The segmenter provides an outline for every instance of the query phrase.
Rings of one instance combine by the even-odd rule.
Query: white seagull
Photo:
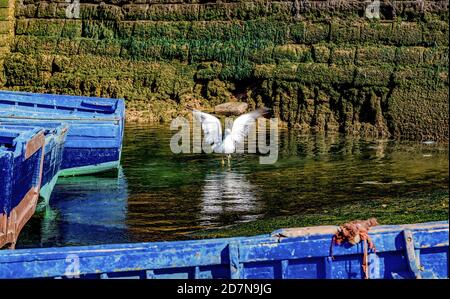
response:
[[[193,115],[201,124],[204,135],[204,142],[209,145],[210,145],[213,152],[218,153],[226,154],[228,159],[228,165],[230,165],[231,154],[235,153],[237,145],[243,143],[250,130],[255,123],[255,120],[268,112],[268,108],[260,108],[254,111],[239,116],[233,123],[232,128],[226,128],[224,139],[222,139],[222,129],[220,120],[216,117],[210,114],[191,108],[188,108],[193,111]],[[224,164],[223,157],[222,159],[222,164]]]

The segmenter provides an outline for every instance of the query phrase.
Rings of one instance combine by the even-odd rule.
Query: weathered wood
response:
[[[185,241],[106,245],[0,251],[0,278],[66,277],[73,261],[77,260],[80,278],[122,278],[126,277],[155,278],[331,278],[365,278],[361,266],[363,254],[363,247],[361,243],[353,246],[346,244],[335,247],[333,260],[329,255],[329,247],[332,235],[317,229],[315,234],[309,233],[315,229],[304,229],[307,233],[285,238],[269,235],[250,237]],[[370,235],[377,248],[376,255],[369,250],[369,278],[413,278],[414,274],[409,267],[407,255],[407,247],[403,237],[403,230],[409,230],[413,239],[414,252],[420,254],[420,271],[429,277],[448,278],[448,221],[431,223],[397,226],[379,226],[370,231]],[[77,259],[66,259],[75,255]]]
[[[87,174],[109,170],[118,168],[121,154],[124,128],[125,108],[123,99],[115,99],[75,96],[5,91],[0,91],[0,123],[11,122],[29,125],[43,123],[65,123],[69,126],[67,134],[61,167],[60,176]]]
[[[0,138],[3,144],[8,146],[0,148],[0,207],[2,207],[0,214],[0,248],[8,244],[11,249],[15,246],[19,233],[34,213],[37,203],[42,180],[45,139],[43,130],[39,127],[33,128],[18,129],[13,131],[0,128]]]

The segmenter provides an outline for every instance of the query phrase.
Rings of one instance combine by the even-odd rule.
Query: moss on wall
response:
[[[0,88],[5,85],[7,81],[4,68],[4,62],[10,52],[10,46],[13,40],[14,32],[14,22],[15,20],[14,16],[14,12],[15,0],[0,0]]]
[[[448,140],[448,86],[448,1],[406,1],[382,2],[381,19],[371,20],[364,17],[365,2],[349,0],[336,1],[266,0],[245,1],[179,0],[146,0],[82,1],[79,20],[67,18],[65,10],[69,4],[63,1],[27,0],[15,3],[15,38],[8,43],[8,54],[4,62],[4,88],[45,92],[126,98],[130,119],[145,121],[167,121],[183,112],[186,103],[209,107],[228,100],[247,101],[251,107],[263,105],[273,107],[274,113],[289,125],[306,131],[322,131],[381,136],[402,136],[409,138]]]

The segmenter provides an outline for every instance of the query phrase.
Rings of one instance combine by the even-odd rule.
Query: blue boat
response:
[[[68,129],[68,125],[63,123],[49,122],[33,122],[33,123],[13,121],[0,121],[0,129],[15,132],[23,130],[30,130],[37,126],[44,129],[45,141],[43,172],[40,191],[40,196],[42,199],[40,206],[45,207],[49,202],[50,196],[57,181],[63,156],[64,145],[66,137],[66,133]]]
[[[330,256],[330,244],[333,236],[339,228],[335,226],[325,226],[277,230],[271,234],[247,237],[166,242],[123,244],[34,249],[6,250],[0,252],[0,278],[166,278],[205,279],[212,278],[255,279],[286,279],[297,278],[356,279],[365,278],[365,273],[372,279],[409,278],[448,278],[449,222],[433,222],[421,224],[376,226],[368,232],[377,250],[367,252],[367,271],[363,272],[364,242],[353,245],[346,243],[334,247],[333,257]]]
[[[45,143],[44,130],[41,128],[27,128],[23,130],[10,130],[0,129],[0,234],[0,248],[9,244],[10,248],[14,248],[18,236],[22,228],[34,213],[38,199],[42,176],[43,162],[43,155]]]
[[[67,123],[69,127],[67,134],[61,167],[60,176],[67,176],[89,174],[118,169],[121,155],[125,115],[125,107],[123,99],[95,98],[89,97],[32,93],[7,91],[0,91],[0,121],[14,120],[25,121],[30,124],[34,122],[46,122]]]

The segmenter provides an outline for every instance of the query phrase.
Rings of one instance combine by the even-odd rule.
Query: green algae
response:
[[[21,233],[21,246],[64,246],[178,240],[197,238],[251,235],[270,232],[279,228],[318,225],[337,225],[351,220],[377,217],[381,224],[415,223],[448,219],[448,145],[444,143],[426,143],[387,139],[371,139],[339,134],[302,134],[297,130],[279,129],[279,159],[274,165],[260,165],[256,154],[233,155],[231,167],[221,167],[221,155],[193,154],[172,154],[169,141],[175,132],[170,130],[168,124],[154,125],[127,122],[119,176],[103,175],[60,178],[50,200],[50,207],[56,218],[36,214]]]
[[[205,108],[230,100],[247,101],[250,107],[265,105],[273,108],[275,115],[290,126],[302,128],[306,131],[336,131],[359,134],[413,138],[448,140],[448,114],[441,109],[448,101],[448,12],[438,7],[428,7],[424,12],[397,2],[382,10],[381,20],[369,20],[363,17],[364,3],[352,4],[317,3],[304,10],[297,1],[225,1],[217,2],[201,1],[140,4],[124,1],[97,4],[81,5],[81,19],[66,19],[62,8],[55,3],[36,1],[17,5],[15,35],[5,53],[4,66],[0,68],[0,85],[5,89],[125,98],[131,119],[147,122],[169,121],[184,111],[184,105],[192,101]],[[376,95],[368,98],[367,93]]]
[[[340,205],[341,206],[326,205],[315,211],[309,211],[300,215],[277,217],[249,222],[235,225],[219,229],[212,229],[200,231],[191,235],[196,238],[213,238],[226,237],[249,236],[268,233],[281,228],[302,227],[324,225],[339,225],[349,221],[360,219],[367,219],[373,217],[377,219],[379,223],[389,225],[427,222],[434,221],[448,221],[449,201],[449,194],[448,190],[443,189],[420,194],[407,195],[399,197],[383,198],[366,202],[362,202]]]

